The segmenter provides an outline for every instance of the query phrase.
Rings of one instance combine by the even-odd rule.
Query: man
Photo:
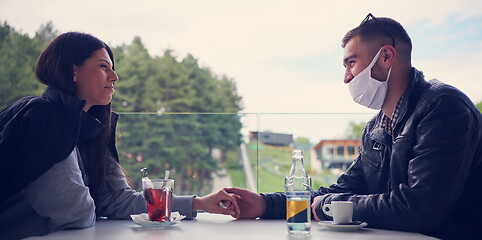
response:
[[[382,110],[365,126],[360,153],[345,174],[341,175],[336,183],[328,188],[321,187],[318,191],[312,191],[312,212],[315,220],[332,220],[320,210],[322,205],[335,201],[351,200],[354,204],[353,220],[366,221],[370,227],[417,232],[445,239],[465,239],[476,238],[482,223],[482,145],[481,114],[466,95],[455,88],[436,80],[426,81],[422,73],[411,66],[411,40],[404,28],[397,22],[388,18],[376,18],[369,14],[362,24],[347,33],[343,39],[345,75],[344,82],[349,85],[349,89],[354,101],[369,108]],[[225,190],[237,196],[241,211],[241,218],[285,218],[286,197],[284,193],[258,194],[241,189],[231,188]]]

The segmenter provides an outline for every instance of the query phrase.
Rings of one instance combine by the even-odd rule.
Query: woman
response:
[[[25,97],[0,112],[0,187],[1,191],[0,204],[0,239],[12,239],[45,234],[66,228],[86,228],[94,225],[96,217],[102,216],[115,219],[126,219],[132,214],[146,212],[146,202],[142,195],[129,187],[118,163],[118,158],[114,139],[117,115],[111,112],[111,102],[118,76],[115,72],[113,53],[107,44],[89,34],[71,32],[60,35],[52,41],[39,57],[35,71],[37,78],[48,86],[41,97]],[[189,218],[195,217],[197,210],[239,216],[237,202],[223,190],[204,197],[186,196],[174,196],[173,201],[173,211],[178,211]],[[229,210],[219,207],[220,201],[230,201],[234,204]]]

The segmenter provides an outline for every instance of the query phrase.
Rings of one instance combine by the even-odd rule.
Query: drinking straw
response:
[[[165,180],[162,187],[164,190],[164,188],[167,183],[167,181],[169,177],[169,172],[170,174],[169,170],[165,170],[165,175],[164,180]],[[167,193],[163,196],[165,196],[166,205],[165,203],[166,209],[169,209],[170,208],[167,196]],[[167,219],[168,222],[172,221],[170,220],[172,219]]]
[[[166,186],[168,178],[169,178],[169,172],[170,174],[169,170],[165,170],[165,175],[164,180],[165,180],[162,185],[162,189],[163,188]]]

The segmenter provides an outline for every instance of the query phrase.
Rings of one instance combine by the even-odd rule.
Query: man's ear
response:
[[[388,64],[388,65],[392,66],[395,60],[397,54],[396,49],[392,46],[388,46],[384,47],[381,53],[383,61],[384,64]]]

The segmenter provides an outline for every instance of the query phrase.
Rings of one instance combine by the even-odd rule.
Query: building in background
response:
[[[316,159],[320,161],[322,168],[340,168],[344,169],[348,168],[359,153],[359,149],[361,146],[361,139],[339,139],[337,140],[322,140],[314,147],[314,151],[316,155]]]
[[[255,142],[259,140],[260,143],[268,145],[279,146],[290,146],[293,142],[293,135],[291,134],[286,134],[270,132],[250,132],[249,138],[251,142]]]

